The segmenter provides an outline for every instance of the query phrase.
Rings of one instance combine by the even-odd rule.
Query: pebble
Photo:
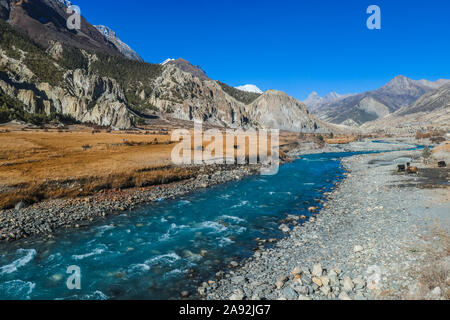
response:
[[[354,284],[350,277],[344,277],[343,282],[343,287],[344,291],[348,292],[352,292],[354,288]]]
[[[312,275],[316,277],[321,277],[323,274],[323,269],[321,264],[315,264],[313,267],[312,271]]]
[[[339,299],[345,301],[347,301],[352,300],[346,292],[341,292],[339,295]]]
[[[362,246],[358,245],[357,244],[354,248],[354,253],[358,253],[363,251],[364,249]]]
[[[229,300],[234,301],[242,301],[244,298],[244,292],[242,290],[238,289],[239,290],[235,290],[233,294],[229,297]]]

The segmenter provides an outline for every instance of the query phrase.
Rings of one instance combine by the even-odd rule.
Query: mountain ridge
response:
[[[211,80],[207,75],[205,71],[199,66],[195,66],[185,59],[181,58],[177,58],[179,59],[168,59],[162,63],[164,64],[162,65],[174,65],[178,68],[185,72],[189,73],[198,78],[205,81],[210,80]]]
[[[312,112],[316,112],[326,105],[337,101],[341,99],[351,96],[351,94],[349,94],[341,95],[333,91],[329,93],[323,97],[319,96],[317,92],[313,91],[303,103],[305,103]]]
[[[401,108],[410,106],[425,94],[440,87],[444,83],[450,82],[449,80],[441,79],[434,82],[426,80],[413,80],[401,75],[399,75],[380,88],[372,91],[369,91],[354,95],[328,103],[323,104],[318,108],[313,108],[313,110],[322,120],[337,124],[342,124],[347,121],[351,121],[359,125],[366,123],[395,112]]]
[[[364,130],[373,131],[377,131],[381,130],[388,133],[414,133],[421,130],[428,130],[429,127],[434,127],[446,130],[450,130],[450,83],[446,82],[444,85],[427,93],[421,97],[412,105],[401,108],[394,113],[388,115],[375,121],[366,123],[361,128]]]
[[[95,26],[104,36],[108,41],[112,42],[125,57],[134,60],[140,61],[142,62],[143,60],[134,50],[120,39],[115,32],[115,31],[108,27],[103,25],[95,25]]]
[[[159,117],[186,120],[200,120],[213,125],[232,128],[267,128],[307,132],[329,132],[330,128],[311,114],[304,104],[284,93],[272,89],[262,95],[253,94],[235,89],[217,81],[201,78],[196,75],[201,69],[194,66],[184,59],[162,65],[155,65],[127,59],[123,56],[94,53],[55,42],[50,49],[45,51],[5,22],[0,21],[0,27],[4,30],[0,35],[0,87],[3,95],[17,98],[26,113],[44,118],[56,113],[72,118],[83,123],[90,123],[120,129],[132,128],[139,122],[146,122],[149,117]],[[14,119],[16,112],[7,106],[5,111],[7,119]],[[189,66],[187,71],[182,70],[182,66]]]

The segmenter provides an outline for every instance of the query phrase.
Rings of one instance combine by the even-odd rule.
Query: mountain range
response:
[[[122,129],[126,129],[141,125],[156,117],[168,119],[201,120],[213,125],[234,128],[269,128],[300,132],[334,132],[350,130],[373,130],[389,121],[401,119],[420,124],[423,118],[429,122],[442,123],[448,113],[448,80],[443,79],[438,81],[414,80],[399,76],[377,90],[356,94],[339,95],[333,92],[322,98],[313,92],[304,103],[278,90],[262,91],[254,85],[246,85],[235,88],[220,81],[212,80],[201,67],[192,64],[184,59],[168,59],[160,64],[145,63],[139,55],[117,37],[114,31],[104,26],[93,26],[82,17],[81,31],[69,31],[66,26],[68,0],[0,0],[0,122],[16,119],[36,123],[65,119]]]
[[[350,94],[344,95],[337,94],[336,92],[331,92],[325,96],[323,97],[319,96],[317,92],[312,92],[304,102],[312,112],[315,112],[325,106],[332,103],[345,98],[351,96]]]
[[[81,30],[71,31],[65,27],[66,12],[64,7],[68,4],[57,0],[10,1],[1,0],[2,18],[0,22],[0,117],[2,121],[17,119],[35,123],[67,118],[84,123],[89,123],[121,129],[127,129],[145,123],[156,116],[168,119],[199,120],[218,126],[234,128],[271,128],[293,131],[316,132],[329,132],[332,128],[311,114],[304,104],[282,92],[270,90],[263,94],[235,89],[221,82],[210,79],[202,69],[183,59],[169,59],[163,64],[152,64],[144,62],[119,40],[112,30],[106,27],[94,27],[83,18]]]
[[[388,83],[377,90],[341,97],[333,95],[327,99],[317,99],[316,95],[311,95],[305,103],[309,106],[314,113],[318,115],[320,119],[331,123],[358,126],[368,122],[377,120],[395,112],[401,108],[410,106],[426,93],[437,89],[450,82],[450,80],[442,79],[434,82],[426,80],[412,80],[401,75],[396,77]]]
[[[430,127],[437,127],[446,130],[450,130],[450,83],[447,81],[441,81],[437,84],[438,89],[432,90],[421,97],[410,106],[406,106],[401,108],[395,112],[377,120],[372,122],[365,123],[361,128],[368,131],[381,131],[391,133],[414,133],[418,130]],[[447,83],[441,86],[439,85],[443,83]]]

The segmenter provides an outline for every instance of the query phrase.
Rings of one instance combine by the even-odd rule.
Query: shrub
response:
[[[27,36],[15,30],[4,21],[0,19],[0,47],[12,55],[13,58],[19,58],[17,50],[19,49],[25,52],[25,57],[24,62],[27,66],[36,76],[40,81],[47,82],[53,85],[59,84],[62,79],[63,69],[57,66],[55,62],[45,51],[45,50],[35,43]]]
[[[66,69],[74,70],[75,69],[83,69],[87,70],[88,68],[89,62],[87,57],[82,53],[80,49],[72,47],[66,46],[65,45],[62,56],[61,63]]]
[[[430,147],[426,146],[423,151],[422,156],[425,159],[427,159],[431,157],[432,153],[429,148]]]

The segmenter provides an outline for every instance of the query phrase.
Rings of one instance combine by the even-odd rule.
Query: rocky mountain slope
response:
[[[106,39],[107,40],[115,45],[121,53],[123,55],[127,58],[134,60],[143,61],[143,59],[133,50],[119,38],[113,30],[108,27],[101,25],[96,25],[95,27],[103,34]]]
[[[407,132],[414,133],[418,130],[424,129],[428,127],[435,127],[448,130],[450,129],[450,82],[442,86],[438,89],[429,92],[420,98],[410,106],[406,106],[391,114],[376,121],[366,123],[361,128],[365,130],[374,131],[381,130],[390,133],[400,133]],[[445,83],[444,80],[439,83]]]
[[[125,129],[154,116],[190,120],[201,120],[214,125],[235,128],[269,128],[308,132],[330,132],[330,128],[310,113],[304,104],[281,92],[269,91],[261,95],[238,90],[220,82],[211,80],[200,69],[181,59],[162,65],[154,65],[102,52],[94,52],[69,46],[52,39],[47,50],[35,44],[26,36],[15,30],[1,19],[0,21],[0,95],[16,100],[13,104],[4,106],[1,111],[3,119],[18,119],[27,121],[31,118],[43,121],[49,121],[57,116],[68,117],[77,121]]]
[[[178,58],[180,59],[169,59],[164,62],[163,61],[163,65],[173,65],[177,67],[179,69],[185,72],[192,74],[193,76],[198,78],[202,80],[211,80],[207,75],[205,71],[200,68],[202,67],[192,65],[190,62],[182,58]]]
[[[236,128],[272,128],[293,131],[314,132],[318,131],[329,132],[329,128],[309,112],[304,104],[282,92],[270,90],[261,95],[251,96],[253,100],[240,100],[240,95],[233,96],[236,92],[228,90],[225,84],[210,80],[203,80],[187,72],[183,71],[174,65],[168,64],[164,69],[160,77],[155,80],[154,87],[148,98],[148,103],[178,119],[191,120],[201,120],[215,125]],[[242,91],[236,94],[247,94]]]
[[[117,128],[130,128],[134,122],[134,118],[128,109],[124,91],[120,84],[115,80],[90,71],[88,67],[96,58],[85,51],[73,48],[65,49],[58,41],[46,52],[39,46],[35,44],[26,36],[15,30],[4,21],[0,19],[0,94],[4,100],[13,101],[2,106],[2,121],[17,119],[38,124],[62,117],[85,123],[90,123]]]
[[[289,96],[285,93],[274,90],[268,90],[248,106],[248,110],[250,118],[258,122],[263,128],[277,128],[283,130],[301,132],[307,132],[326,131],[326,125],[318,121],[310,113],[310,112],[305,105],[296,99]]]
[[[435,82],[424,80],[412,80],[403,76],[398,76],[384,86],[374,91],[367,92],[351,96],[329,103],[322,104],[319,108],[313,108],[322,120],[339,124],[352,123],[355,125],[360,125],[367,122],[374,121],[387,115],[395,112],[401,108],[412,104],[425,94],[440,87],[442,85],[448,82],[448,80],[439,80]]]
[[[95,27],[90,24],[82,17],[81,20],[81,30],[69,30],[67,27],[67,19],[70,15],[66,13],[68,1],[54,0],[2,0],[0,3],[0,18],[6,21],[16,29],[27,35],[34,41],[45,49],[50,47],[53,42],[58,42],[64,45],[91,51],[107,53],[113,55],[121,55],[120,50],[113,43],[108,41]]]

